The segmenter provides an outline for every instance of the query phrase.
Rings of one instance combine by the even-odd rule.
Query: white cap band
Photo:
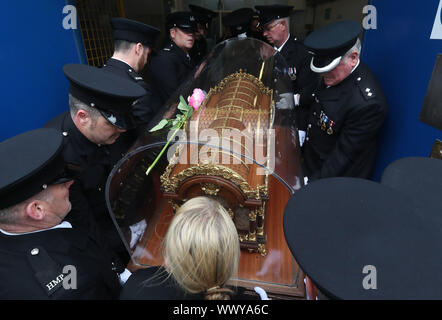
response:
[[[338,66],[341,61],[343,57],[344,56],[340,56],[333,60],[330,64],[326,66],[321,68],[314,66],[313,61],[314,61],[314,57],[312,58],[310,66],[311,70],[316,73],[325,73],[329,72]]]

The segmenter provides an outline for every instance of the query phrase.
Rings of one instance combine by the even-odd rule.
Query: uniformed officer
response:
[[[72,203],[71,219],[77,219],[81,222],[93,218],[113,249],[120,254],[124,259],[128,259],[126,250],[112,221],[107,209],[105,197],[105,187],[107,178],[113,166],[125,154],[125,146],[119,146],[118,141],[120,134],[135,126],[135,122],[131,113],[131,106],[135,100],[145,95],[147,91],[132,81],[95,67],[77,64],[68,64],[63,67],[63,71],[70,82],[69,95],[69,105],[70,111],[63,113],[50,121],[45,126],[57,129],[66,137],[65,146],[62,153],[65,161],[74,165],[81,166],[83,171],[71,189],[70,199]]]
[[[155,100],[155,106],[159,109],[176,90],[183,84],[193,71],[195,64],[188,53],[192,49],[195,40],[196,24],[195,18],[193,14],[189,12],[182,11],[169,14],[166,20],[166,29],[169,33],[170,41],[152,60],[150,71],[151,75],[150,79],[153,91],[153,96]]]
[[[250,36],[251,30],[250,28],[254,14],[254,10],[250,8],[243,8],[232,11],[223,18],[223,25],[229,28],[229,34],[231,38],[235,37],[239,39],[244,39]]]
[[[216,16],[215,12],[206,8],[195,5],[190,4],[189,8],[194,15],[197,25],[197,31],[195,34],[195,42],[192,48],[189,53],[195,64],[199,64],[207,54],[209,49],[209,45],[207,39],[207,35],[212,19]]]
[[[261,27],[262,25],[263,35],[267,40],[283,56],[287,63],[288,73],[292,80],[293,92],[295,96],[295,105],[299,106],[296,110],[297,125],[304,121],[306,109],[311,103],[311,95],[318,82],[318,76],[310,70],[310,65],[311,55],[301,41],[290,34],[290,13],[294,7],[283,5],[265,5],[263,6],[255,6],[259,13]]]
[[[136,101],[132,107],[132,111],[137,125],[137,131],[142,132],[156,113],[151,102],[151,89],[139,74],[146,65],[150,54],[160,31],[156,28],[136,21],[123,18],[112,18],[110,20],[113,32],[114,44],[114,52],[112,56],[103,67],[103,69],[130,80],[136,83],[145,89],[147,93]]]
[[[62,150],[64,137],[58,130],[44,128],[23,133],[0,143],[0,169],[0,299],[109,299],[119,297],[120,285],[113,260],[99,234],[95,232],[92,226],[65,218],[72,206],[69,200],[69,190],[73,182],[73,176],[63,158]]]
[[[304,174],[311,180],[328,177],[345,176],[365,178],[371,177],[376,155],[376,140],[377,134],[386,117],[387,111],[387,105],[385,97],[377,80],[368,67],[359,60],[361,45],[358,37],[362,30],[360,23],[352,21],[339,21],[317,30],[308,36],[305,41],[305,45],[315,54],[311,61],[311,69],[322,76],[321,86],[312,95],[315,99],[310,108],[307,122],[302,126],[306,131],[305,143],[302,149],[302,153],[304,160]]]
[[[262,27],[260,23],[259,14],[257,11],[253,10],[253,14],[252,19],[250,26],[249,38],[250,37],[260,40],[264,42],[267,42],[266,38],[263,36],[262,31]]]
[[[314,286],[319,289],[316,295],[320,298],[347,299],[353,300],[384,299],[388,300],[423,299],[442,299],[442,283],[441,232],[440,205],[436,206],[423,202],[418,204],[407,194],[375,182],[359,178],[335,177],[315,181],[295,192],[289,200],[285,209],[283,221],[285,238],[294,257],[313,284],[307,287],[310,299],[315,299]],[[420,184],[425,191],[429,191],[433,184]]]

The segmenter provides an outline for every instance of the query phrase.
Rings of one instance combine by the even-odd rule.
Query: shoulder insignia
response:
[[[376,93],[374,91],[371,87],[369,83],[364,83],[364,79],[360,76],[359,75],[356,79],[355,84],[359,87],[361,94],[364,98],[364,99],[368,100],[376,97]]]
[[[128,69],[127,71],[129,76],[135,81],[143,81],[143,78],[138,75],[133,69]]]
[[[34,272],[34,274],[37,279],[37,281],[48,296],[50,296],[59,289],[63,286],[63,280],[64,276],[62,268],[51,258],[43,247],[38,246],[33,248],[29,249],[27,256],[29,262]]]

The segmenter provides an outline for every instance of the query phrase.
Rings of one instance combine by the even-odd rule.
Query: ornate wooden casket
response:
[[[161,177],[161,184],[164,195],[175,209],[188,199],[201,195],[212,197],[218,200],[229,212],[238,230],[242,248],[265,255],[266,230],[265,226],[266,202],[269,198],[268,189],[268,172],[264,169],[266,156],[271,143],[269,132],[272,126],[273,116],[272,90],[264,86],[260,80],[252,75],[240,70],[226,77],[209,91],[202,105],[192,116],[187,128],[187,132],[191,131],[199,140],[194,144],[183,144],[178,147],[174,157]],[[202,138],[209,135],[214,138],[206,143]],[[263,161],[256,161],[259,157]]]

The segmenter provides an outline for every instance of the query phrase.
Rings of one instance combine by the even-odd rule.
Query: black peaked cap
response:
[[[188,11],[181,11],[177,12],[171,13],[166,17],[166,27],[168,30],[172,28],[177,27],[183,30],[184,31],[191,32],[195,32],[197,31],[197,27],[195,15],[192,12]]]
[[[249,27],[253,18],[254,13],[253,9],[249,8],[242,8],[234,11],[226,15],[223,19],[223,24],[232,28],[231,32],[232,31],[235,35],[243,33],[249,30]]]
[[[408,197],[390,188],[378,183],[366,180],[353,178],[328,178],[313,182],[295,193],[289,200],[284,213],[284,234],[289,247],[299,265],[325,295],[331,298],[350,299],[442,299],[442,276],[440,271],[442,267],[440,232],[432,226],[433,222],[421,216]],[[440,214],[440,212],[428,211],[428,215]]]
[[[260,24],[264,26],[265,25],[273,21],[274,20],[289,17],[291,12],[293,8],[293,6],[274,4],[276,5],[269,5],[255,6],[255,9],[258,11],[259,15]]]
[[[381,179],[381,184],[388,186],[403,193],[414,201],[416,206],[424,206],[431,205],[435,208],[440,207],[441,203],[440,200],[442,196],[442,160],[425,157],[406,157],[395,161],[388,165],[383,171]],[[442,219],[442,213],[440,218]]]
[[[312,63],[315,68],[325,68],[325,72],[329,72],[333,69],[330,65],[335,59],[342,56],[355,45],[358,37],[362,31],[362,27],[360,23],[352,20],[347,20],[343,21],[338,21],[330,24],[312,32],[304,41],[304,45],[314,54],[313,62]]]
[[[115,40],[123,40],[134,43],[141,43],[148,47],[153,47],[157,38],[160,33],[160,30],[152,26],[136,21],[124,18],[111,18],[110,22],[113,30],[113,36]]]
[[[70,82],[70,93],[75,97],[87,105],[98,109],[103,116],[112,124],[117,127],[124,129],[128,129],[133,128],[135,123],[131,113],[132,104],[140,97],[146,94],[146,91],[139,85],[131,81],[108,72],[102,69],[91,66],[79,64],[68,64],[63,67],[63,71]]]
[[[42,191],[48,186],[52,184],[59,183],[73,179],[67,175],[66,167],[61,153],[63,142],[63,137],[62,133],[54,129],[43,128],[26,132],[8,139],[0,143],[0,166],[1,170],[0,177],[0,210],[18,204]]]
[[[217,15],[217,13],[213,11],[203,7],[195,5],[189,4],[189,8],[191,11],[195,16],[197,22],[201,24],[206,24],[210,23],[213,18]]]

